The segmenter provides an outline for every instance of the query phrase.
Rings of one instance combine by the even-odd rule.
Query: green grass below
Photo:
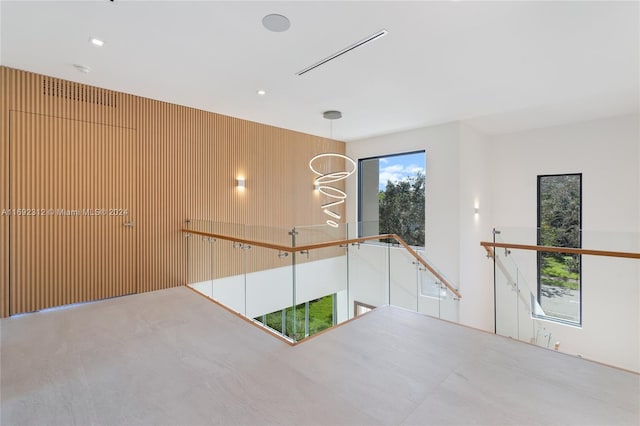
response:
[[[310,336],[333,326],[333,295],[329,295],[309,302],[309,334]],[[297,340],[301,340],[304,336],[305,330],[305,303],[297,305],[295,313],[295,332],[294,334],[293,307],[285,308],[285,335],[293,337]],[[282,309],[265,315],[265,325],[282,333]],[[259,317],[255,320],[262,321],[263,317]]]
[[[571,256],[566,256],[561,260],[555,257],[549,256],[544,256],[542,260],[543,262],[543,266],[541,272],[541,281],[543,284],[560,287],[568,288],[574,290],[578,290],[580,287],[580,274],[577,272],[572,272],[570,269],[570,265],[575,263],[576,259]]]

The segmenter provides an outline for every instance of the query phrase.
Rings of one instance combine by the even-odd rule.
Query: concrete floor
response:
[[[525,425],[640,425],[640,376],[391,307],[383,307],[293,348],[231,314],[185,287],[160,291],[1,320],[0,425],[260,425],[264,424],[333,425],[442,425],[446,424]]]

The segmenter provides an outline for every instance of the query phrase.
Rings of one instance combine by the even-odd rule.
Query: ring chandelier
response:
[[[348,195],[342,190],[328,185],[345,179],[354,173],[357,167],[355,161],[349,157],[345,155],[337,153],[323,153],[315,156],[309,161],[309,167],[313,173],[318,176],[314,179],[314,184],[320,193],[329,198],[331,201],[321,205],[321,208],[326,215],[332,218],[325,222],[330,226],[337,228],[340,225],[334,220],[341,220],[341,215],[330,208],[344,203]],[[324,158],[338,158],[343,159],[350,165],[349,170],[327,172],[329,173],[321,173],[316,165],[317,160]]]

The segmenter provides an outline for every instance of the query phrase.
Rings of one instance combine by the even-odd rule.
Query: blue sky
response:
[[[382,190],[386,189],[387,180],[394,182],[402,180],[414,175],[419,171],[423,173],[425,172],[425,153],[423,152],[410,154],[399,155],[387,157],[381,157],[379,160],[379,173],[380,177],[379,182],[379,189]]]

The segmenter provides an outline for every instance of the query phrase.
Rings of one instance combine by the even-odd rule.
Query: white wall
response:
[[[463,296],[459,303],[459,319],[463,324],[493,332],[493,301],[492,266],[478,242],[491,237],[491,194],[487,160],[489,154],[487,138],[469,126],[456,122],[357,141],[348,142],[345,153],[355,159],[421,150],[426,151],[426,256],[453,284],[458,286]],[[357,220],[357,202],[350,202],[348,214],[350,223]],[[349,194],[357,194],[357,179],[352,179],[347,189]],[[481,212],[476,216],[473,211],[477,202]]]
[[[479,241],[492,241],[492,201],[490,155],[490,138],[461,122],[460,131],[460,237],[459,244],[460,266],[460,290],[463,297],[460,302],[460,322],[466,325],[489,331],[494,331],[493,294],[493,264],[486,256],[486,251],[480,246]],[[478,207],[478,214],[473,210]]]
[[[582,173],[583,199],[583,248],[633,250],[633,243],[629,244],[640,231],[639,216],[640,181],[638,177],[640,166],[638,131],[638,117],[629,115],[528,131],[493,137],[491,143],[491,174],[493,221],[495,225],[519,228],[503,232],[502,238],[511,242],[535,243],[535,230],[537,219],[537,176],[544,174]],[[640,353],[639,268],[628,261],[601,258],[583,257],[583,288],[582,292],[583,322],[581,329],[550,322],[540,322],[551,333],[554,341],[560,340],[562,351],[630,369],[640,372]],[[535,254],[516,252],[514,257],[525,278],[535,291]]]
[[[491,231],[494,226],[519,228],[515,233],[519,241],[534,243],[537,209],[537,176],[542,174],[583,173],[583,225],[586,245],[591,234],[593,243],[602,244],[604,234],[591,231],[600,230],[635,233],[636,248],[640,243],[640,150],[638,115],[628,115],[495,136],[484,135],[465,123],[451,123],[347,143],[347,155],[357,159],[425,149],[427,156],[426,185],[426,225],[427,257],[459,287],[463,297],[460,303],[459,318],[466,325],[493,331],[493,289],[492,266],[478,242],[492,239]],[[640,265],[616,267],[616,290],[603,281],[602,274],[596,271],[598,262],[587,261],[584,272],[591,268],[592,277],[583,282],[583,328],[576,328],[550,323],[543,324],[561,344],[561,350],[640,372],[640,292]],[[519,254],[518,260],[528,275],[535,275],[535,264],[529,265],[536,255]],[[349,223],[357,220],[357,203],[350,202],[348,208]],[[347,189],[349,194],[357,194],[357,179],[350,179]],[[605,235],[604,242],[608,247],[592,247],[615,249],[617,242]],[[526,280],[535,291],[536,276],[525,276]],[[472,213],[477,201],[479,209],[477,217]]]
[[[509,227],[536,227],[537,176],[544,174],[583,173],[583,230],[638,231],[638,191],[640,187],[638,177],[638,116],[624,116],[535,130],[494,137],[491,146],[494,223]]]
[[[425,236],[427,257],[455,283],[459,283],[459,237],[460,229],[458,220],[460,199],[459,195],[460,179],[459,167],[460,145],[460,127],[458,123],[452,123],[347,143],[346,152],[351,158],[356,159],[422,150],[426,150],[426,212]],[[357,204],[355,200],[349,202],[347,216],[350,223],[357,222]],[[350,179],[347,184],[347,194],[357,194],[357,179]]]

